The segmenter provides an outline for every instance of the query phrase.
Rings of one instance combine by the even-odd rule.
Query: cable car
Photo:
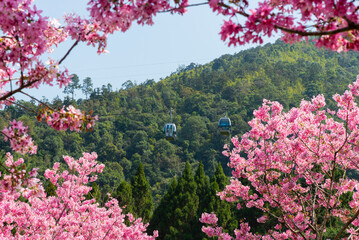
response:
[[[171,107],[170,112],[170,122],[165,124],[164,127],[163,131],[165,136],[165,139],[172,141],[175,140],[176,134],[176,126],[173,122],[172,124],[172,113],[173,109]]]
[[[166,123],[164,127],[164,131],[165,139],[172,141],[175,140],[176,134],[176,125],[173,123]]]
[[[218,123],[219,130],[222,135],[229,135],[231,131],[231,123],[230,118],[226,117],[228,116],[226,114],[225,117],[221,117]]]

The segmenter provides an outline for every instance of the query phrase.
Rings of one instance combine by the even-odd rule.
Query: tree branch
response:
[[[79,40],[76,40],[75,42],[67,52],[64,56],[59,62],[59,65],[62,63],[71,52],[75,46],[79,43]]]
[[[359,215],[359,210],[357,210],[357,211],[353,217],[343,226],[335,237],[334,240],[339,239],[341,235],[348,227]]]
[[[19,92],[27,96],[36,101],[52,110],[55,110],[49,106],[45,103],[30,95],[22,91]]]
[[[285,32],[293,34],[297,34],[301,36],[318,36],[329,35],[333,35],[344,32],[347,32],[351,30],[359,30],[359,24],[357,24],[353,22],[347,20],[348,24],[348,26],[347,27],[339,28],[334,30],[328,31],[302,31],[284,27],[278,25],[274,25],[274,28],[278,29]],[[236,13],[247,18],[251,15],[243,11],[238,11],[237,9]],[[228,9],[232,8],[228,5],[223,3],[218,3],[219,5]]]
[[[8,100],[4,100],[7,101],[20,107],[30,112],[32,112],[36,114],[38,113],[34,110],[24,106],[24,105],[21,104],[13,101]]]
[[[315,31],[311,32],[296,30],[288,28],[282,27],[283,26],[274,25],[275,28],[283,31],[288,33],[297,34],[301,36],[318,36],[329,35],[333,35],[344,32],[347,32],[351,30],[359,30],[359,24],[354,24],[351,26],[349,26],[330,31]]]
[[[190,7],[194,7],[198,6],[205,5],[209,4],[209,2],[203,2],[201,3],[193,4],[181,7],[169,9],[170,10],[161,11],[157,13],[164,13],[171,12],[175,10],[178,10]]]

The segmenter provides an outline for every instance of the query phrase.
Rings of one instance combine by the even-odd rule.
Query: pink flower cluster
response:
[[[96,120],[98,119],[97,115],[93,117],[91,111],[90,114],[86,114],[77,109],[70,105],[65,110],[65,106],[59,111],[55,111],[50,109],[46,107],[42,109],[40,109],[40,113],[37,118],[39,122],[40,121],[45,118],[46,123],[53,128],[60,131],[69,129],[76,132],[83,131],[92,131]]]
[[[37,150],[37,146],[33,143],[32,139],[27,133],[27,129],[29,128],[22,125],[24,124],[20,121],[12,120],[14,121],[10,122],[10,126],[6,128],[2,131],[3,134],[6,142],[9,139],[11,148],[16,152],[20,153],[21,154],[36,154]]]
[[[53,47],[66,40],[67,34],[63,29],[58,27],[54,22],[49,20],[41,15],[41,11],[38,10],[31,0],[0,0],[1,9],[0,22],[1,35],[0,40],[0,91],[5,92],[0,95],[1,100],[9,99],[15,92],[4,89],[9,89],[10,82],[15,82],[19,89],[38,87],[40,83],[52,85],[52,81],[56,80],[59,85],[67,84],[70,80],[66,70],[61,72],[54,60],[47,67],[42,63],[41,56],[47,52],[51,52]],[[8,103],[2,101],[0,104]]]
[[[141,219],[135,219],[131,214],[125,215],[115,199],[111,199],[107,202],[105,207],[101,207],[93,200],[86,200],[85,196],[92,188],[85,185],[96,178],[89,176],[93,173],[95,174],[102,171],[104,165],[96,162],[97,154],[84,153],[80,159],[76,160],[67,156],[63,157],[69,166],[69,171],[59,171],[60,163],[55,163],[53,169],[45,171],[45,175],[57,188],[56,192],[57,196],[47,196],[42,185],[36,177],[36,169],[28,173],[21,168],[23,160],[14,161],[11,155],[7,154],[6,165],[10,168],[10,172],[4,176],[0,182],[0,239],[7,239],[126,239],[132,239],[147,240],[154,239],[158,235],[156,231],[153,236],[146,235],[146,225],[141,222]],[[129,225],[125,224],[125,219],[128,219]],[[26,198],[25,202],[21,197]]]
[[[357,217],[359,213],[359,181],[347,177],[348,170],[359,171],[359,108],[355,100],[359,95],[359,77],[342,96],[337,94],[333,97],[339,107],[336,111],[325,109],[325,99],[321,94],[308,101],[302,100],[299,108],[292,108],[287,112],[283,112],[280,103],[264,100],[262,106],[254,112],[254,119],[249,122],[251,130],[243,135],[240,140],[236,137],[232,139],[233,149],[226,147],[225,155],[229,156],[233,175],[231,182],[224,191],[218,194],[222,200],[233,202],[241,201],[237,206],[250,208],[254,207],[263,211],[263,216],[258,219],[258,223],[263,223],[270,219],[277,221],[278,225],[274,229],[269,229],[266,235],[251,235],[249,225],[241,225],[241,229],[235,232],[236,239],[303,239],[321,239],[328,226],[328,222],[334,219],[343,222],[339,230],[352,238],[359,238],[359,221]],[[211,225],[202,229],[210,236],[221,236],[221,230],[216,224],[216,218],[213,214],[202,215],[201,221]],[[246,179],[250,185],[244,185],[240,179]],[[348,201],[346,205],[342,202],[346,197]]]
[[[227,240],[228,239],[232,239],[228,233],[223,233],[221,227],[217,227],[217,223],[218,219],[214,213],[209,214],[204,212],[199,220],[201,222],[210,225],[206,227],[204,226],[202,227],[202,231],[207,234],[208,237],[215,237],[215,236],[219,237],[219,239]]]
[[[348,0],[343,0],[338,2],[334,2],[329,0],[316,1],[312,0],[272,0],[259,2],[257,8],[253,9],[249,9],[248,1],[242,1],[228,2],[221,0],[210,0],[209,4],[213,11],[229,18],[223,25],[220,33],[222,40],[228,40],[228,45],[243,45],[249,43],[262,43],[264,37],[269,37],[281,30],[283,35],[282,39],[287,42],[293,43],[309,36],[317,36],[317,46],[327,48],[338,51],[359,50],[359,34],[356,30],[359,23],[359,17],[355,2]],[[245,18],[238,18],[240,16]],[[235,19],[238,21],[231,21]]]
[[[217,224],[218,219],[214,213],[209,214],[207,213],[203,213],[201,218],[198,220],[201,222],[208,225],[202,227],[202,231],[209,237],[218,237],[218,239],[223,240],[229,240],[233,239],[233,237],[227,233],[223,231],[222,227],[218,227]],[[240,223],[240,228],[235,231],[236,240],[237,239],[249,239],[247,240],[261,239],[260,235],[255,235],[249,232],[250,228],[248,224],[246,223]]]

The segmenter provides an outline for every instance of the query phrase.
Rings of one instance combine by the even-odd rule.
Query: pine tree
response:
[[[197,196],[199,197],[200,201],[200,202],[198,210],[200,210],[200,211],[204,210],[204,201],[201,200],[204,199],[208,193],[209,189],[209,180],[204,170],[204,166],[202,162],[201,161],[196,171],[194,178],[197,185]]]
[[[71,82],[64,88],[63,92],[66,94],[71,94],[72,96],[72,100],[74,100],[74,95],[76,90],[79,89],[80,89],[81,86],[79,82],[80,82],[78,75],[74,74],[71,79]]]
[[[196,191],[198,198],[199,196],[199,201],[197,213],[197,217],[195,218],[199,219],[201,216],[204,211],[205,213],[206,205],[208,204],[207,197],[209,189],[209,180],[206,174],[205,175],[204,167],[202,162],[201,161],[196,171],[194,178],[197,185],[197,189]],[[201,227],[202,229],[203,224],[198,221],[195,221],[194,224],[194,232],[193,232],[195,239],[201,239],[205,237],[206,235],[202,232]]]
[[[122,180],[116,190],[113,194],[113,197],[117,199],[118,201],[118,205],[123,208],[126,213],[130,212],[132,213],[134,201],[132,195],[132,188],[130,184],[127,181],[123,180]]]
[[[81,87],[82,92],[85,94],[86,98],[87,99],[89,95],[90,95],[93,90],[93,85],[92,81],[90,77],[86,77],[88,78],[83,79],[83,83]]]
[[[195,228],[194,223],[198,221],[197,214],[199,199],[197,195],[197,185],[194,178],[190,164],[187,161],[182,176],[179,180],[176,190],[175,203],[175,208],[173,213],[174,224],[170,228],[170,233],[164,237],[165,239],[178,240],[195,240]]]
[[[170,226],[174,225],[174,219],[175,221],[173,214],[176,207],[176,203],[175,200],[177,184],[176,178],[173,178],[169,188],[161,200],[159,205],[155,210],[151,219],[148,229],[147,228],[148,233],[152,233],[155,229],[159,231],[159,235],[158,239],[164,239],[165,236],[170,233]]]
[[[133,212],[132,213],[137,217],[141,217],[144,223],[145,222],[149,222],[152,212],[153,208],[153,204],[150,185],[146,179],[143,166],[141,162],[140,164],[134,177],[133,177],[131,181],[132,191],[132,195],[134,202],[133,208]]]
[[[229,183],[229,178],[225,175],[221,164],[219,162],[216,168],[215,172],[212,178],[211,177],[211,182],[216,182],[218,185],[219,191],[225,190],[224,189]]]

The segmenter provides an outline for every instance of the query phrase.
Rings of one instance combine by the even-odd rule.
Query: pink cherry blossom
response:
[[[98,164],[96,160],[97,156],[95,153],[84,153],[82,157],[77,160],[67,156],[63,157],[71,170],[71,174],[65,171],[60,173],[59,168],[59,163],[55,163],[54,168],[46,170],[45,175],[56,187],[56,197],[47,197],[40,180],[36,178],[37,173],[35,169],[28,173],[24,170],[20,170],[23,163],[22,159],[14,161],[12,156],[8,153],[6,163],[9,168],[9,173],[6,173],[0,181],[0,239],[76,239],[137,239],[146,240],[154,239],[159,234],[155,231],[152,237],[146,233],[146,228],[147,224],[143,224],[140,219],[136,219],[132,216],[123,214],[115,199],[110,198],[105,207],[101,207],[93,200],[86,200],[85,195],[92,189],[86,185],[91,175],[102,171],[104,164]],[[129,220],[131,224],[125,224],[125,219]],[[20,200],[20,196],[28,200],[26,201]]]
[[[23,126],[23,122],[14,120],[10,122],[10,126],[6,128],[2,131],[3,134],[6,142],[9,139],[11,148],[16,152],[23,154],[36,154],[37,150],[37,146],[35,145],[34,144],[32,138],[27,134],[27,130],[28,128]]]
[[[60,131],[69,129],[76,132],[83,131],[92,131],[96,120],[98,119],[97,115],[93,117],[90,112],[90,114],[86,114],[80,110],[75,108],[71,105],[66,108],[65,109],[65,105],[60,111],[55,111],[46,107],[40,109],[40,113],[37,118],[40,122],[43,118],[49,126],[55,129]]]
[[[242,136],[240,142],[237,137],[232,138],[234,149],[225,151],[225,155],[229,156],[229,166],[233,169],[231,182],[222,192],[218,193],[221,199],[231,202],[242,202],[237,207],[257,208],[263,212],[263,216],[257,219],[258,223],[263,223],[270,219],[279,222],[273,229],[269,229],[265,235],[251,234],[249,224],[243,223],[235,232],[236,239],[301,239],[321,239],[328,226],[328,221],[336,220],[343,222],[338,228],[339,234],[331,238],[340,238],[342,232],[351,238],[358,239],[359,221],[357,217],[359,213],[359,182],[345,175],[350,170],[359,171],[358,143],[359,139],[359,109],[356,103],[358,80],[348,87],[352,90],[346,91],[341,95],[337,94],[333,97],[339,107],[338,111],[325,110],[325,98],[321,95],[313,97],[311,101],[302,101],[299,108],[293,108],[287,112],[282,112],[282,107],[279,103],[263,100],[263,104],[259,109],[254,111],[254,119],[249,122],[251,130]],[[217,236],[222,239],[223,232],[217,224],[216,215],[204,213],[200,221],[207,224],[202,230],[210,237]],[[341,203],[345,193],[348,200],[347,205]],[[246,179],[249,185],[243,185],[241,179]],[[353,195],[346,195],[349,191]],[[331,115],[325,113],[330,111]]]

